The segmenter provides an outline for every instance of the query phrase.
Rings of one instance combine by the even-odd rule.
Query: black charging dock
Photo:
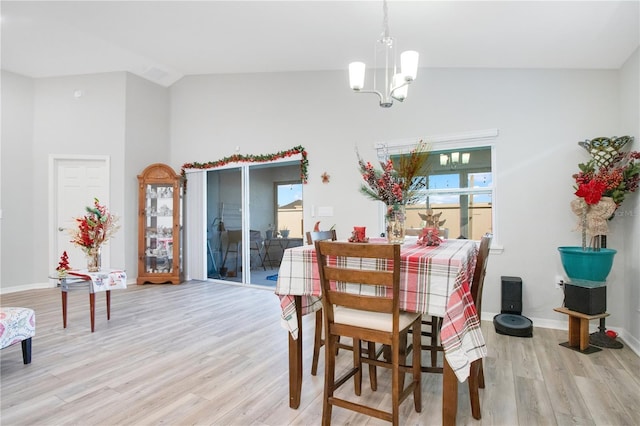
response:
[[[501,300],[502,306],[501,313],[494,317],[494,326],[497,333],[500,334],[518,337],[533,337],[533,324],[531,320],[521,314],[522,310],[522,279],[518,277],[501,276]]]

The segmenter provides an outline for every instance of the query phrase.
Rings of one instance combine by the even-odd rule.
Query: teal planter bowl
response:
[[[613,249],[601,248],[598,252],[591,249],[584,250],[580,247],[571,246],[573,247],[558,247],[560,254],[563,267],[567,275],[572,283],[580,283],[586,286],[595,286],[599,283],[604,283],[612,267],[614,256],[617,251]]]

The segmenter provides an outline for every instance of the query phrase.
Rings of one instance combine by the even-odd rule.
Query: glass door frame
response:
[[[222,283],[265,288],[261,286],[254,286],[249,282],[250,272],[250,226],[251,222],[250,211],[250,171],[252,167],[279,164],[298,163],[303,159],[302,154],[295,154],[288,157],[263,162],[241,163],[229,163],[216,167],[197,169],[186,169],[187,177],[186,208],[188,216],[185,221],[185,236],[197,233],[205,235],[193,238],[187,237],[194,243],[189,245],[187,257],[185,264],[185,279],[207,280]],[[225,280],[208,278],[207,264],[206,260],[207,252],[207,239],[206,235],[207,223],[207,214],[206,210],[207,198],[207,190],[206,173],[210,171],[217,171],[227,169],[239,169],[241,173],[242,242],[241,246],[242,268],[242,278],[240,283]],[[194,189],[190,184],[194,175],[199,175],[194,180],[196,184]]]

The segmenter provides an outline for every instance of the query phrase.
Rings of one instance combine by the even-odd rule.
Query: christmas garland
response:
[[[301,146],[297,146],[288,150],[278,152],[274,154],[249,155],[235,154],[216,161],[212,161],[205,163],[196,162],[183,164],[181,171],[181,175],[186,178],[186,169],[208,169],[223,166],[230,163],[248,163],[246,162],[254,163],[274,161],[275,160],[290,157],[297,154],[301,154],[302,158],[300,161],[300,178],[302,182],[306,184],[308,180],[308,163],[306,150]]]

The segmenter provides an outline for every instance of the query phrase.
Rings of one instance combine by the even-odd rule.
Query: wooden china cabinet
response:
[[[180,284],[183,280],[182,237],[182,227],[184,179],[170,167],[164,164],[158,163],[149,166],[138,176],[139,184],[138,254],[139,258],[137,284],[152,283],[156,284],[165,283]]]

